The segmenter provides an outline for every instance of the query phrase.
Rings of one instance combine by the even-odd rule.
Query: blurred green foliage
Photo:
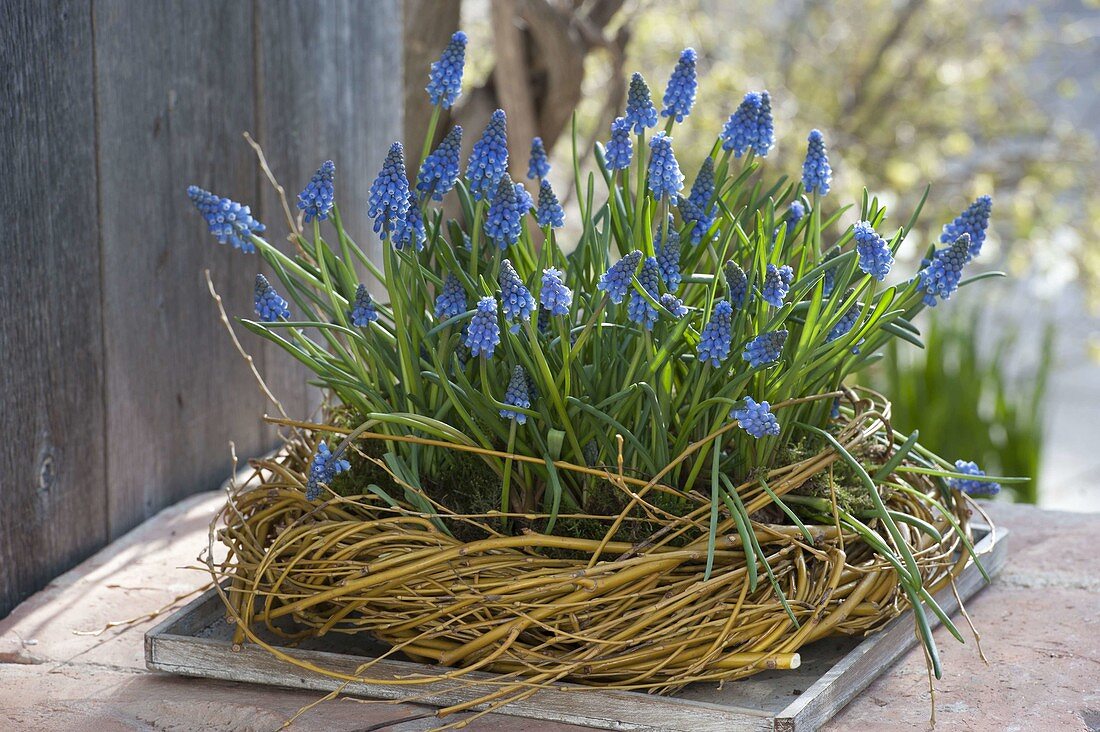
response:
[[[953,302],[954,308],[941,307],[930,313],[922,332],[925,350],[893,342],[885,348],[887,356],[861,380],[887,395],[893,404],[893,427],[905,433],[919,428],[921,443],[937,453],[974,461],[991,474],[1032,477],[1029,482],[1003,487],[1018,501],[1037,503],[1045,420],[1045,398],[1053,356],[1054,325],[1048,323],[1038,339],[1032,334],[1025,336],[1010,327],[1000,329],[992,343],[978,335],[991,332],[982,325],[990,322],[989,306],[971,306]],[[1034,340],[1026,348],[1021,346],[1023,336]],[[1014,373],[1006,366],[1010,363],[1017,367]],[[1031,358],[1020,359],[1021,351]]]

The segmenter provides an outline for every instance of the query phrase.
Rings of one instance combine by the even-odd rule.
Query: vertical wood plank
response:
[[[231,315],[251,314],[253,278],[262,260],[216,243],[184,193],[190,182],[245,203],[254,203],[256,165],[240,134],[255,121],[252,4],[219,0],[150,3],[104,0],[95,3],[96,63],[99,117],[108,456],[107,461],[111,539],[183,496],[218,485],[230,469],[228,442],[234,440],[242,460],[267,448],[260,420],[266,405],[246,366],[227,338],[205,286],[201,272],[208,267]]]
[[[43,3],[21,0],[0,3],[0,158],[5,164],[0,186],[0,218],[5,224],[0,272],[0,436],[0,618],[26,596],[103,544],[106,538],[102,329],[96,188],[92,26],[88,0]]]

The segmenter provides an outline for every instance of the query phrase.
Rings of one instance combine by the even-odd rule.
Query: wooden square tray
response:
[[[865,638],[829,637],[800,649],[801,665],[795,670],[769,671],[716,688],[714,683],[691,685],[671,697],[560,684],[507,706],[499,713],[603,729],[630,730],[802,732],[817,729],[917,643],[911,611],[899,616],[880,632]],[[342,683],[279,660],[260,647],[248,643],[235,652],[221,599],[212,588],[145,634],[146,667],[177,674],[331,692]],[[469,681],[493,678],[493,674],[474,672],[461,681],[444,680],[415,688],[352,682],[343,687],[344,694],[375,699],[399,699],[414,694],[418,703],[445,706],[479,697],[489,689]],[[365,658],[378,654],[382,647],[339,633],[284,649],[288,655],[352,675]],[[975,548],[990,575],[996,574],[1005,564],[1007,530],[974,525]],[[407,677],[411,674],[440,674],[440,667],[386,658],[369,671],[374,678]],[[976,566],[971,561],[957,579],[958,592],[965,601],[986,585]],[[948,614],[958,611],[958,603],[948,586],[935,597]],[[929,611],[929,622],[936,628],[939,620]]]

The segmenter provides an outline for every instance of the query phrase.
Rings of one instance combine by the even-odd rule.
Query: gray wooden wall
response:
[[[391,141],[402,135],[401,13],[399,0],[155,0],[6,0],[0,4],[0,253],[0,616],[56,575],[184,495],[215,487],[228,475],[230,439],[243,459],[274,446],[274,433],[259,420],[268,407],[220,324],[201,275],[209,267],[231,314],[251,314],[253,277],[263,261],[216,243],[184,194],[190,182],[251,205],[273,240],[283,241],[287,226],[242,134],[247,129],[263,144],[275,173],[292,197],[326,157],[337,162],[337,197],[349,226],[367,241],[366,190]],[[290,412],[305,415],[314,398],[291,360],[242,331],[242,338]]]

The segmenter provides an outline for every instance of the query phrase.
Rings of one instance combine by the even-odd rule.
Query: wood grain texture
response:
[[[222,328],[203,281],[202,270],[209,268],[231,315],[251,314],[253,281],[261,260],[216,243],[184,193],[189,182],[248,204],[257,190],[256,166],[250,150],[239,135],[255,121],[251,4],[219,1],[142,3],[108,0],[94,4],[99,125],[106,369],[108,504],[111,539],[190,493],[215,487],[230,471],[229,441],[233,439],[242,458],[265,450],[261,418],[265,401]]]
[[[263,147],[273,173],[285,189],[293,213],[297,217],[296,196],[323,161],[330,159],[336,162],[336,199],[349,234],[379,262],[381,248],[366,214],[370,186],[392,142],[402,138],[402,88],[401,15],[400,0],[376,0],[370,3],[342,0],[321,4],[291,0],[273,0],[257,4],[257,66],[261,80],[257,98],[257,125],[252,133]],[[264,344],[265,376],[277,397],[292,415],[305,416],[318,400],[318,394],[305,391],[305,370],[274,344]],[[264,179],[256,199],[270,239],[288,250],[288,226],[274,190]],[[322,229],[332,242],[336,237],[326,223]],[[378,293],[360,266],[360,276]]]
[[[0,480],[0,618],[26,596],[106,542],[102,323],[97,228],[92,26],[87,0],[42,3],[29,0],[0,2],[0,154],[5,176],[0,188],[0,218],[5,224],[0,272]]]
[[[779,671],[759,675],[773,679],[764,692],[738,693],[741,682],[732,682],[714,690],[714,685],[698,685],[680,696],[661,697],[637,692],[589,689],[575,693],[561,683],[503,709],[502,714],[616,730],[681,730],[688,732],[715,730],[811,732],[828,720],[916,644],[911,613],[906,612],[877,634],[867,637],[830,664],[820,664],[820,675],[784,707],[791,690]],[[146,659],[147,667],[183,675],[328,691],[338,689],[351,696],[398,700],[415,695],[419,703],[446,706],[480,697],[489,687],[477,687],[467,682],[493,679],[492,673],[471,673],[462,681],[440,681],[424,687],[411,688],[370,682],[344,684],[285,662],[255,644],[232,648],[232,629],[225,621],[225,607],[213,588],[146,633]],[[280,648],[285,654],[316,666],[355,676],[364,656],[308,648],[306,644]],[[413,675],[441,675],[446,668],[384,658],[372,665],[368,675],[375,680],[407,678]],[[989,574],[997,575],[1007,559],[1007,530],[1000,529],[978,541],[975,548]],[[957,578],[958,593],[965,601],[987,585],[972,561]],[[949,586],[937,593],[936,600],[947,613],[954,613],[959,607]],[[931,626],[939,625],[933,616]]]

